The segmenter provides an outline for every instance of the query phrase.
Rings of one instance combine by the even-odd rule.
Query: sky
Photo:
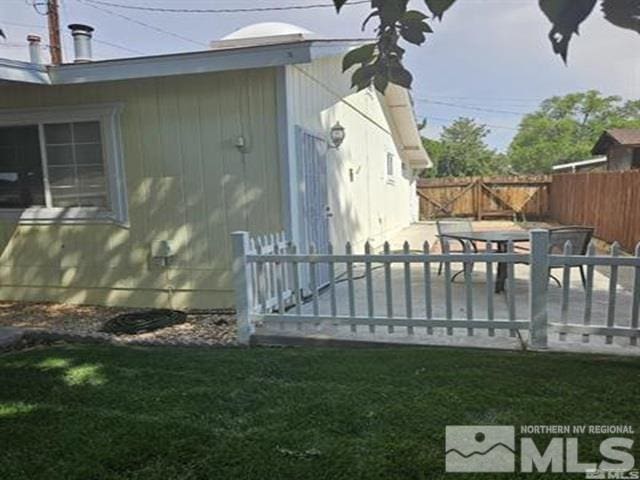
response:
[[[491,133],[486,141],[496,150],[505,150],[516,131],[523,114],[536,109],[540,101],[551,96],[592,89],[629,99],[640,99],[640,34],[614,27],[605,20],[598,6],[581,27],[581,35],[572,39],[568,67],[552,52],[547,36],[551,25],[538,8],[536,0],[458,0],[440,22],[433,20],[434,32],[423,46],[407,46],[406,64],[414,76],[413,94],[417,117],[427,119],[426,137],[437,138],[443,126],[462,116],[470,117],[489,126]],[[105,58],[199,50],[207,47],[208,43],[251,23],[281,21],[298,25],[325,37],[338,38],[360,38],[373,35],[371,30],[361,32],[360,25],[369,11],[367,5],[346,6],[338,16],[333,8],[241,13],[168,13],[135,11],[82,0],[60,0],[63,44],[66,59],[72,59],[72,43],[66,27],[69,23],[87,23],[95,28],[94,57]],[[25,38],[28,33],[40,34],[46,39],[46,17],[37,11],[44,9],[30,4],[43,0],[0,0],[0,25],[9,39],[0,42],[0,57],[28,60]],[[113,3],[170,8],[259,8],[329,4],[331,0],[102,0]],[[425,9],[422,0],[412,0],[409,7]]]

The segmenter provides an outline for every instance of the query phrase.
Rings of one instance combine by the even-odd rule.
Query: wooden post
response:
[[[47,0],[47,11],[49,35],[49,47],[51,59],[51,63],[54,65],[60,65],[62,62],[62,53],[59,22],[59,9],[58,0]]]
[[[233,261],[232,266],[236,304],[237,328],[237,337],[238,343],[245,345],[249,345],[251,336],[256,331],[251,319],[251,311],[254,305],[250,274],[246,260],[246,256],[250,251],[250,238],[248,232],[240,231],[232,232]]]
[[[549,235],[548,230],[540,229],[535,229],[530,231],[530,241],[531,245],[530,256],[530,295],[529,299],[530,309],[530,337],[531,345],[537,349],[542,349],[547,348],[547,325],[548,321],[547,306],[547,294],[549,275],[549,255],[548,251],[549,239]]]
[[[483,177],[479,177],[477,180],[475,190],[475,215],[477,220],[480,221],[482,220],[482,209],[481,205],[482,201],[482,189]]]

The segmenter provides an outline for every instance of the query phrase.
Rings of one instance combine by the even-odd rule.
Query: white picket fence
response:
[[[560,342],[569,334],[581,334],[583,343],[588,343],[593,336],[604,336],[607,344],[612,343],[614,337],[627,337],[629,346],[636,346],[640,331],[638,322],[640,306],[640,244],[635,256],[620,256],[617,244],[612,248],[611,255],[596,255],[594,246],[590,245],[587,255],[571,255],[571,245],[566,245],[563,254],[548,254],[548,231],[540,229],[530,231],[530,252],[518,253],[510,243],[506,252],[492,251],[489,244],[484,252],[472,253],[468,247],[461,253],[450,252],[446,240],[441,253],[432,253],[426,241],[417,253],[406,242],[400,252],[391,252],[389,244],[385,244],[382,251],[374,253],[367,243],[363,253],[354,253],[351,243],[346,244],[344,253],[334,253],[332,246],[326,253],[317,253],[312,245],[307,253],[302,253],[281,234],[252,239],[247,232],[233,232],[234,259],[233,265],[238,321],[238,338],[241,343],[249,343],[257,325],[318,325],[328,321],[333,325],[347,325],[355,335],[364,326],[372,333],[381,327],[392,333],[395,327],[404,327],[409,337],[419,328],[430,334],[435,329],[445,329],[447,336],[466,328],[466,336],[473,337],[479,329],[491,339],[498,330],[508,331],[509,337],[528,330],[530,347],[541,349],[547,348],[549,331],[558,332]],[[598,265],[610,268],[606,321],[593,322],[591,305],[593,298],[594,270]],[[584,315],[580,323],[568,315],[570,307],[570,267],[585,266]],[[616,307],[618,271],[619,267],[632,267],[634,271],[633,301],[629,312],[620,312]],[[562,279],[562,298],[559,318],[553,322],[548,319],[549,267],[560,267]],[[494,264],[506,264],[506,314],[496,315],[494,285]],[[516,308],[514,267],[518,264],[528,264],[528,304],[526,310]],[[454,264],[463,264],[464,316],[460,318],[459,309],[454,309],[452,270]],[[357,308],[355,284],[364,280],[365,307]],[[472,278],[475,265],[484,265],[484,286],[479,288]],[[328,285],[318,285],[318,268],[328,268]],[[435,280],[431,267],[443,262],[443,280]],[[392,268],[402,268],[401,288],[392,279]],[[443,282],[443,293],[437,296],[433,294],[434,280]],[[394,309],[394,297],[403,295],[403,310]],[[434,315],[434,305],[444,302],[444,315]],[[346,282],[346,295],[338,295],[337,282]],[[478,295],[484,295],[482,312],[474,306]],[[372,272],[378,268],[384,269],[382,279]],[[415,286],[417,280],[421,287],[420,295],[416,295]],[[365,272],[356,278],[354,271],[359,268]],[[320,309],[321,302],[328,303],[328,309]],[[381,294],[376,281],[384,283]],[[378,308],[382,300],[384,308]]]

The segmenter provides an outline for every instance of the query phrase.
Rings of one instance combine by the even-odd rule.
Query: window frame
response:
[[[395,182],[395,166],[394,164],[395,160],[395,156],[392,152],[387,152],[385,159],[385,178],[387,183],[393,185]]]
[[[0,208],[0,219],[16,220],[20,223],[50,224],[63,223],[116,223],[128,226],[128,212],[122,143],[120,125],[120,116],[124,106],[121,102],[120,103],[98,104],[26,109],[0,109],[0,127],[16,127],[33,125],[38,127],[41,158],[43,171],[43,183],[46,206],[36,206],[24,208]],[[108,201],[109,205],[107,209],[96,207],[52,207],[44,128],[44,124],[84,122],[97,120],[100,124],[101,137]]]

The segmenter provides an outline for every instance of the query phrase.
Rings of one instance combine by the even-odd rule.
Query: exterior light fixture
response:
[[[330,133],[330,140],[332,147],[338,149],[344,141],[346,135],[344,127],[337,121],[336,124],[331,128]]]
[[[235,140],[234,145],[239,152],[244,153],[248,153],[248,149],[249,150],[246,138],[242,135],[238,135]]]

